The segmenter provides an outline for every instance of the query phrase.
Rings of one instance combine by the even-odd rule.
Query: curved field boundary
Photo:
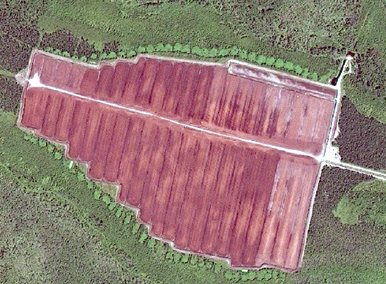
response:
[[[336,70],[330,70],[328,73],[320,75],[315,72],[310,71],[310,69],[288,61],[285,61],[279,58],[269,57],[254,52],[241,49],[235,46],[231,48],[218,49],[216,48],[202,48],[195,46],[192,47],[188,44],[183,44],[177,43],[173,45],[160,43],[156,45],[151,45],[134,47],[126,52],[118,52],[118,55],[114,52],[109,53],[92,54],[90,58],[82,57],[79,58],[75,55],[70,55],[67,51],[55,50],[51,48],[46,48],[46,51],[57,55],[61,55],[66,57],[70,57],[75,60],[87,61],[95,63],[100,60],[111,60],[119,58],[130,58],[140,54],[165,54],[169,55],[178,54],[183,54],[190,55],[194,57],[203,58],[213,60],[218,60],[222,58],[234,58],[249,62],[253,64],[264,65],[270,68],[274,68],[278,70],[287,72],[317,82],[328,84],[333,77],[337,73]]]

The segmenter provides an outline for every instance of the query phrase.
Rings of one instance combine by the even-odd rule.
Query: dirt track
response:
[[[119,202],[140,209],[139,220],[151,226],[151,234],[174,243],[177,248],[197,253],[230,259],[232,266],[256,268],[265,265],[273,266],[292,271],[300,267],[310,206],[320,166],[313,158],[292,155],[268,148],[196,131],[161,119],[156,116],[146,116],[45,88],[26,88],[23,94],[20,127],[34,129],[37,135],[69,145],[67,158],[89,163],[88,176],[92,179],[107,182],[115,182],[121,185],[117,198]],[[30,76],[38,72],[43,84],[96,99],[151,112],[155,114],[220,132],[317,154],[321,152],[327,134],[333,103],[330,99],[318,97],[229,74],[224,67],[142,58],[136,63],[120,62],[115,65],[104,64],[100,70],[58,60],[36,53],[31,68]]]
[[[288,87],[279,84],[289,84],[289,78],[275,78],[271,83],[269,77],[260,75],[261,71],[253,72],[267,81],[258,81],[230,74],[223,65],[202,65],[185,62],[177,62],[140,57],[136,65],[129,61],[118,61],[117,65],[103,64],[100,69],[88,68],[84,65],[72,64],[38,53],[36,53],[30,74],[39,73],[43,84],[97,99],[151,112],[161,116],[194,125],[199,125],[217,132],[227,133],[248,139],[257,140],[270,144],[299,150],[316,155],[320,154],[328,132],[328,125],[334,105],[333,99],[335,90],[301,82]],[[325,95],[320,95],[323,90]],[[308,86],[308,92],[304,91]]]

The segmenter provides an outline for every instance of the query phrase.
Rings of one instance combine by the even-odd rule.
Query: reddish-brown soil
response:
[[[252,71],[265,73],[265,81],[252,77],[231,75],[225,65],[206,65],[190,62],[180,62],[157,58],[139,58],[137,62],[121,61],[116,64],[103,64],[98,68],[66,62],[37,51],[33,56],[29,77],[38,73],[43,84],[76,93],[82,98],[47,88],[25,86],[19,120],[21,127],[35,130],[36,135],[68,145],[67,158],[88,163],[88,176],[92,179],[121,185],[116,201],[131,207],[139,208],[139,219],[150,227],[150,234],[171,242],[179,249],[201,254],[229,259],[233,267],[258,268],[267,265],[294,272],[300,267],[314,190],[321,164],[311,157],[290,154],[239,139],[249,139],[317,155],[322,151],[328,132],[333,106],[332,89],[318,85],[305,90],[306,81],[289,83],[290,88],[269,79],[265,71]],[[230,136],[221,136],[191,128],[195,127]],[[127,108],[145,111],[151,115],[134,112]],[[326,88],[326,94],[319,93],[320,88]],[[286,76],[284,82],[294,79]]]
[[[243,71],[239,65],[233,65],[231,70],[241,76],[231,75],[223,65],[201,65],[190,62],[176,62],[145,57],[139,57],[138,62],[120,61],[115,65],[104,63],[99,69],[89,68],[80,65],[67,63],[67,69],[60,65],[60,72],[57,72],[59,60],[41,53],[35,53],[31,69],[31,76],[36,72],[40,74],[41,82],[46,85],[61,88],[81,95],[151,112],[158,115],[186,123],[200,126],[211,130],[282,147],[287,147],[317,155],[321,153],[327,137],[334,104],[335,90],[330,88],[301,81],[297,82],[292,78],[281,75],[274,76],[263,71],[247,68]],[[62,73],[70,74],[68,79]],[[246,79],[246,73],[250,78]]]

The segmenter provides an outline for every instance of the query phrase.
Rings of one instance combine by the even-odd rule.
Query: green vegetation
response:
[[[121,262],[113,253],[106,249],[101,235],[87,222],[79,220],[74,214],[71,205],[63,206],[63,203],[52,194],[47,194],[34,188],[23,188],[11,184],[0,174],[0,216],[1,224],[0,247],[0,283],[102,283],[107,280],[111,283],[135,283],[136,279],[132,270],[130,261]]]
[[[383,227],[375,225],[373,222],[361,222],[357,225],[345,225],[341,223],[339,219],[333,216],[332,210],[336,208],[342,195],[351,190],[349,186],[361,180],[361,177],[350,172],[335,168],[324,167],[314,206],[313,214],[307,239],[306,252],[304,256],[304,267],[296,274],[291,277],[295,283],[350,283],[360,284],[385,283],[384,276],[386,272],[386,268],[383,262],[384,256],[386,252],[386,247],[383,245],[385,237],[385,231]]]
[[[292,1],[288,0],[278,1],[256,1],[252,0],[236,1],[200,0],[196,2],[206,3],[217,8],[220,14],[232,16],[242,25],[246,27],[255,34],[257,38],[263,41],[268,42],[275,46],[279,46],[287,50],[293,50],[315,54],[317,50],[322,53],[327,55],[328,51],[323,51],[321,47],[333,46],[336,50],[334,54],[339,55],[339,49],[353,48],[354,44],[352,36],[358,25],[356,18],[359,12],[355,2],[342,0],[334,1],[327,0],[313,1]],[[238,30],[239,26],[233,26],[233,30]]]
[[[66,1],[52,0],[47,2],[39,0],[27,2],[12,0],[8,7],[21,7],[23,12],[18,23],[12,20],[5,22],[5,26],[21,25],[21,33],[27,25],[37,26],[40,30],[40,36],[34,30],[32,39],[24,38],[23,34],[16,36],[5,29],[5,34],[10,43],[3,46],[14,46],[18,40],[24,46],[21,50],[23,54],[35,44],[42,45],[42,40],[50,38],[49,33],[60,30],[68,30],[78,38],[71,36],[61,41],[62,50],[85,61],[85,54],[72,54],[72,49],[78,45],[79,38],[85,38],[97,52],[96,58],[103,53],[102,58],[125,53],[133,57],[139,45],[144,52],[160,51],[160,43],[169,43],[168,48],[176,47],[174,51],[186,53],[186,45],[200,48],[200,55],[206,55],[210,58],[217,56],[236,56],[260,64],[272,64],[272,58],[299,65],[297,69],[286,69],[311,79],[326,82],[335,75],[342,57],[349,50],[357,53],[355,58],[356,74],[345,80],[346,94],[362,113],[385,122],[386,90],[386,61],[384,40],[386,31],[384,20],[386,13],[384,0],[338,1],[323,0],[315,2],[305,1],[221,1],[207,0],[183,1],[171,0],[161,1],[159,5],[142,0],[120,1],[86,0]],[[11,64],[0,58],[0,65],[12,71],[17,66],[16,70],[20,70],[21,63]],[[52,39],[43,43],[43,47],[51,46]],[[282,62],[276,62],[272,66],[281,69]],[[108,48],[110,43],[114,43],[115,49]],[[16,107],[13,102],[8,109]]]
[[[184,7],[178,4],[173,3],[147,8],[140,4],[135,7],[129,3],[122,4],[99,1],[50,1],[46,13],[40,19],[40,27],[49,32],[59,29],[71,27],[70,29],[76,36],[83,36],[93,43],[103,43],[116,40],[122,43],[121,48],[136,46],[146,43],[155,45],[159,42],[189,42],[193,45],[204,46],[208,44],[217,45],[227,44],[238,45],[244,43],[252,48],[254,40],[252,34],[248,34],[249,38],[244,40],[234,36],[231,30],[224,25],[220,24],[220,18],[209,9],[196,4],[192,4]],[[91,27],[92,34],[84,35],[85,27]]]
[[[282,57],[284,61],[291,60],[302,66],[308,67],[317,73],[324,74],[331,69],[335,69],[339,66],[324,57],[318,58],[272,46],[266,42],[256,38],[253,33],[241,25],[237,24],[229,15],[220,13],[212,7],[206,7],[193,3],[183,6],[177,3],[167,3],[148,7],[139,1],[123,1],[123,3],[115,3],[93,0],[83,1],[78,0],[74,1],[50,1],[47,8],[46,12],[39,20],[39,28],[47,32],[51,32],[62,29],[70,30],[74,35],[83,37],[95,45],[97,50],[102,51],[104,44],[115,40],[119,43],[118,47],[119,51],[129,52],[136,47],[141,47],[136,51],[143,52],[162,51],[168,51],[168,46],[163,50],[161,50],[159,43],[169,43],[169,51],[178,43],[188,43],[192,48],[200,48],[200,54],[193,52],[192,53],[201,56],[207,54],[213,56],[217,54],[216,49],[223,48],[221,56],[227,55],[224,49],[231,48],[229,55],[234,56],[239,55],[239,50],[231,47],[236,46],[241,49],[241,59],[247,59],[247,52],[251,51],[268,56]],[[177,51],[185,52],[184,47],[177,45]]]
[[[358,33],[358,42],[357,47],[358,51],[362,52],[366,52],[366,50],[374,48],[380,52],[384,56],[386,56],[386,47],[384,42],[386,33],[386,22],[384,21],[386,14],[386,2],[383,0],[363,0],[364,11],[364,15],[363,24]]]
[[[0,242],[0,278],[5,283],[87,283],[91,282],[104,283],[157,283],[231,283],[249,281],[255,283],[384,283],[385,268],[383,264],[386,251],[384,246],[385,206],[384,186],[382,182],[364,183],[344,194],[341,200],[328,208],[323,202],[323,196],[329,195],[328,190],[319,188],[304,258],[304,267],[299,273],[285,276],[274,270],[244,273],[227,270],[223,263],[175,252],[166,245],[149,237],[144,227],[135,222],[134,212],[113,203],[114,191],[112,187],[93,183],[85,179],[83,165],[72,165],[63,159],[63,149],[20,131],[14,126],[15,114],[0,113],[0,193],[5,201],[0,206],[1,229]],[[22,89],[11,76],[26,66],[32,47],[52,47],[50,52],[85,61],[94,62],[121,57],[131,58],[140,52],[220,61],[230,57],[269,66],[308,78],[325,82],[334,75],[340,63],[340,58],[349,50],[357,53],[354,67],[356,74],[348,76],[344,81],[346,94],[362,113],[386,123],[386,25],[384,21],[386,14],[385,0],[337,1],[278,1],[232,0],[162,1],[158,6],[144,0],[122,1],[82,0],[70,1],[28,1],[10,0],[0,4],[0,65],[11,72],[0,71],[0,109],[16,111]]]
[[[15,74],[9,71],[3,69],[2,70],[0,66],[0,76],[13,77],[15,76]]]
[[[363,0],[362,25],[358,33],[356,49],[360,53],[355,59],[356,64],[355,69],[356,76],[345,81],[345,86],[346,94],[355,105],[360,112],[369,117],[373,117],[383,123],[386,123],[386,47],[384,39],[386,38],[386,23],[384,20],[386,16],[386,4],[384,0]]]
[[[206,259],[195,256],[190,257],[195,261],[188,261],[189,257],[174,251],[168,246],[149,237],[146,228],[138,223],[134,218],[134,211],[118,205],[111,198],[110,188],[87,181],[84,176],[84,167],[80,165],[69,166],[69,162],[63,159],[63,147],[53,145],[17,129],[14,124],[16,117],[13,113],[0,112],[0,180],[3,185],[0,193],[11,200],[15,200],[10,193],[21,195],[15,201],[1,203],[4,208],[2,214],[15,215],[15,221],[20,222],[20,216],[31,216],[30,207],[34,207],[37,213],[33,215],[33,225],[23,236],[9,222],[11,239],[7,242],[10,237],[0,236],[0,248],[4,242],[5,251],[10,252],[4,260],[0,260],[0,277],[12,282],[28,281],[36,282],[53,278],[55,283],[61,283],[64,271],[60,267],[67,267],[62,263],[71,258],[76,259],[66,272],[72,283],[94,283],[94,279],[100,284],[99,277],[106,277],[109,282],[122,283],[131,279],[140,279],[146,283],[181,283],[188,281],[198,283],[231,283],[236,279],[241,278],[241,272],[232,272],[233,280],[228,282],[225,277],[227,270],[225,262]],[[284,273],[278,273],[271,270],[262,270],[261,274],[276,275],[274,283],[284,283],[286,277]],[[40,204],[23,207],[23,197],[27,200],[33,200]],[[76,274],[77,265],[84,267],[82,273]],[[86,275],[96,274],[93,280],[86,280]],[[49,231],[42,229],[52,223],[58,226],[51,226]],[[44,265],[51,265],[50,270],[43,270]],[[66,245],[56,249],[64,239]],[[106,262],[105,266],[94,263],[97,261]],[[23,246],[18,240],[28,239]],[[21,202],[15,208],[12,202]],[[64,221],[66,227],[59,227]],[[67,247],[77,244],[67,251]],[[45,245],[49,246],[49,251],[46,251]],[[112,267],[107,273],[104,269]],[[57,230],[61,230],[61,234],[57,235]],[[44,214],[37,212],[44,209]],[[35,264],[34,256],[38,260]],[[17,264],[20,258],[21,264]]]
[[[386,193],[386,182],[382,180],[378,180],[377,179],[370,181],[361,183],[354,187],[353,190],[355,192],[359,192],[363,191],[377,193]]]
[[[341,200],[339,202],[336,209],[334,210],[333,211],[334,216],[340,218],[341,223],[345,225],[355,225],[359,223],[359,215],[363,214],[364,210],[362,206],[354,204],[347,196],[343,196]]]
[[[110,52],[108,56],[106,53],[100,53],[99,56],[95,53],[91,54],[89,59],[83,55],[83,61],[93,64],[97,64],[101,60],[110,60],[118,58],[130,58],[138,54],[145,53],[163,55],[174,56],[198,59],[206,58],[208,60],[222,61],[222,57],[228,57],[231,53],[234,58],[255,63],[283,71],[297,75],[300,75],[304,78],[324,83],[328,83],[336,71],[332,70],[318,78],[317,73],[309,73],[307,68],[303,69],[300,65],[295,65],[291,62],[285,62],[281,59],[276,59],[273,57],[266,57],[261,55],[256,58],[256,53],[252,52],[248,54],[246,50],[239,50],[239,48],[234,46],[230,49],[221,49],[219,52],[217,49],[213,48],[209,50],[206,48],[202,48],[195,46],[191,48],[189,45],[182,46],[181,44],[177,43],[173,46],[170,44],[157,43],[157,49],[150,45],[146,47],[141,46],[131,49],[127,52],[122,51],[117,54],[114,52]],[[59,50],[58,49],[54,50],[49,47],[44,50],[55,54],[73,58],[77,56],[71,56],[68,52]]]
[[[334,217],[339,217],[342,224],[353,225],[357,224],[361,221],[362,222],[373,223],[378,226],[382,226],[386,227],[386,182],[379,180],[375,180],[368,182],[364,182],[358,185],[344,195],[337,205],[337,209],[333,210]]]
[[[88,268],[90,264],[83,257],[91,261],[97,257],[102,259],[115,269],[113,277],[105,276],[111,281],[116,277],[123,279],[135,277],[147,283],[158,281],[165,283],[195,282],[200,283],[233,283],[239,281],[253,281],[253,283],[297,283],[303,279],[308,279],[308,283],[321,283],[325,278],[334,283],[382,283],[385,270],[376,264],[384,249],[373,250],[373,246],[383,239],[383,234],[372,231],[367,228],[360,228],[361,232],[351,232],[338,226],[338,222],[328,217],[332,212],[316,207],[312,224],[321,228],[311,230],[315,232],[309,235],[305,260],[306,265],[298,274],[288,275],[272,270],[245,273],[228,270],[223,262],[215,262],[195,256],[182,255],[171,250],[169,246],[149,238],[144,227],[134,220],[134,212],[122,207],[117,208],[100,185],[83,180],[83,168],[76,165],[69,169],[69,161],[54,159],[54,153],[63,153],[63,148],[48,144],[44,147],[40,140],[19,130],[14,126],[15,114],[0,113],[0,170],[4,193],[18,189],[23,197],[36,199],[48,212],[44,214],[36,214],[36,224],[44,224],[39,218],[47,219],[47,215],[51,214],[52,222],[60,224],[63,214],[57,217],[54,209],[67,212],[69,217],[75,219],[77,223],[70,223],[72,230],[79,231],[68,244],[81,244],[89,239],[82,237],[81,232],[87,233],[98,246],[98,250],[87,251],[88,247],[83,250],[76,246],[64,256],[60,254],[48,254],[51,258],[44,263],[57,267],[70,256],[77,259],[74,265],[85,265],[84,274],[74,275],[73,268],[69,267],[70,279],[82,281],[82,277],[88,273],[96,274],[96,279],[103,276],[104,270],[99,273],[95,268]],[[17,252],[29,260],[24,268],[16,267],[9,257],[4,260],[8,267],[7,274],[0,270],[0,274],[19,283],[22,278],[33,282],[37,279],[58,279],[52,270],[41,272],[41,263],[34,263],[32,256],[41,254],[35,246],[22,247],[19,243]],[[346,252],[347,234],[364,235],[360,238],[371,247],[364,253],[362,243],[357,250],[357,245]],[[48,231],[45,235],[45,243],[56,242],[57,235],[52,236]],[[373,192],[380,193],[383,185],[376,182],[370,188]],[[29,207],[15,207],[24,216],[30,216]],[[27,234],[25,239],[38,244],[43,242]],[[111,204],[115,206],[111,212],[107,207]],[[38,272],[32,275],[30,270]],[[78,235],[83,241],[77,240]],[[319,216],[324,210],[323,217]]]
[[[344,90],[345,94],[355,106],[358,110],[361,113],[368,117],[372,117],[385,124],[386,124],[386,100],[382,97],[374,96],[371,92],[365,85],[358,86],[356,79],[350,75],[345,79],[344,84]],[[378,71],[382,72],[382,68]],[[377,74],[375,70],[373,74]]]

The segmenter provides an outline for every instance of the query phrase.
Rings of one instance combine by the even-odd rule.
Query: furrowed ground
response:
[[[14,124],[16,118],[15,114],[1,112],[0,121],[1,125],[0,130],[0,162],[3,184],[2,190],[5,197],[15,187],[22,187],[28,196],[20,202],[26,202],[31,199],[44,200],[40,207],[52,207],[53,212],[51,216],[34,214],[26,207],[22,207],[22,211],[8,202],[4,202],[3,206],[7,206],[17,222],[22,222],[22,216],[26,214],[38,223],[50,222],[60,224],[61,217],[55,215],[57,211],[65,211],[74,219],[73,223],[80,231],[69,245],[86,244],[82,237],[87,232],[89,242],[95,242],[101,245],[100,251],[95,253],[105,258],[107,266],[117,266],[115,277],[112,273],[108,281],[115,283],[123,283],[125,279],[136,276],[146,283],[154,283],[158,281],[165,283],[180,283],[188,281],[199,283],[227,283],[222,274],[215,274],[212,270],[201,269],[196,266],[183,263],[175,263],[166,261],[164,256],[170,249],[166,245],[158,246],[156,250],[138,243],[138,236],[131,233],[134,221],[129,224],[123,224],[124,214],[118,219],[106,206],[102,201],[95,199],[85,180],[80,182],[77,174],[68,170],[68,163],[63,164],[63,159],[54,159],[54,152],[59,153],[64,152],[54,150],[50,153],[46,146],[42,147],[24,139],[24,133],[16,128]],[[72,258],[82,264],[83,255],[75,249],[62,252],[70,255],[63,255],[52,247],[47,253],[46,260],[43,264],[39,263],[33,264],[39,267],[44,264],[53,268],[57,265],[65,266],[67,257]],[[0,279],[6,279],[10,281],[9,275],[14,275],[16,282],[20,282],[24,276],[17,274],[19,267],[6,257],[0,271]],[[96,272],[91,264],[85,263],[85,275],[90,275],[95,273],[95,277],[105,277],[103,270]],[[83,276],[78,274],[75,266],[70,268],[69,278],[80,280]],[[48,242],[57,242],[56,231],[49,231],[45,236]],[[19,233],[16,228],[12,228],[12,224],[6,223],[13,238],[17,238]],[[28,274],[25,279],[33,282],[39,279],[40,275]],[[7,240],[11,237],[2,235],[0,241],[3,247],[7,249]],[[25,250],[29,249],[21,243],[16,243],[16,249]],[[64,243],[70,238],[71,232],[63,232],[67,237]],[[54,283],[69,283],[64,279]],[[101,283],[89,278],[90,283]],[[40,254],[33,248],[32,254]],[[82,281],[75,281],[71,283],[85,283]],[[24,237],[28,239],[28,231]],[[55,274],[53,269],[48,272]],[[113,281],[114,277],[121,280]],[[225,262],[220,265],[225,267]],[[51,277],[56,275],[45,275]],[[39,231],[38,227],[34,230]]]
[[[63,161],[54,159],[54,154],[47,151],[47,146],[43,147],[24,140],[24,133],[14,126],[16,115],[8,113],[2,113],[1,117],[0,138],[1,136],[0,153],[1,170],[5,186],[3,194],[7,195],[18,185],[25,189],[20,202],[28,202],[23,200],[35,199],[44,208],[52,208],[53,214],[47,217],[48,213],[32,216],[28,207],[20,207],[9,204],[8,211],[17,216],[28,214],[36,223],[44,223],[47,218],[51,218],[53,223],[60,223],[61,216],[56,217],[56,211],[64,211],[77,220],[73,225],[78,227],[74,231],[88,232],[91,241],[95,240],[100,245],[99,258],[108,256],[106,265],[118,266],[115,277],[146,277],[145,283],[151,283],[155,280],[160,280],[164,283],[181,283],[181,281],[203,283],[227,283],[222,275],[185,263],[176,264],[165,260],[163,255],[169,250],[163,246],[160,251],[154,252],[149,248],[138,243],[138,237],[131,234],[133,223],[129,225],[122,224],[122,218],[116,218],[103,202],[95,200],[85,181],[79,181],[76,173],[72,173],[63,165]],[[313,284],[327,279],[344,283],[382,283],[384,268],[379,261],[386,252],[378,244],[384,239],[384,231],[371,223],[357,226],[344,226],[331,213],[342,195],[355,184],[363,180],[363,176],[337,169],[325,169],[323,172],[310,229],[303,268],[299,273],[280,279],[286,283],[301,283],[306,279]],[[32,262],[30,255],[39,255],[40,246],[29,249],[19,242],[13,246],[6,243],[7,238],[1,240],[2,246],[9,251],[9,246],[18,249],[18,253],[30,260],[27,264],[37,269],[44,264]],[[82,251],[68,252],[64,255],[48,249],[44,265],[62,265],[70,255],[75,259],[81,257]],[[15,264],[7,253],[2,260],[6,264],[0,275],[5,278],[16,274],[21,268]],[[47,233],[45,237],[47,243],[56,241],[57,235]],[[35,281],[41,274],[31,275],[24,271],[28,280]],[[7,231],[16,238],[20,233],[14,228]],[[81,232],[78,239],[74,239],[71,243],[84,243]],[[103,271],[99,272],[93,270],[97,277],[106,277]],[[41,277],[58,277],[47,272]],[[70,276],[79,279],[83,276],[75,273]],[[18,222],[22,222],[22,217],[14,217]],[[26,232],[25,239],[32,236]],[[90,272],[94,268],[90,267],[85,269]],[[8,181],[13,181],[14,187]],[[254,283],[263,283],[256,280]]]
[[[186,3],[182,5],[176,1],[164,1],[159,6],[145,1],[130,1],[114,2],[98,0],[72,1],[70,6],[67,1],[34,1],[29,4],[18,0],[13,0],[0,8],[5,14],[0,23],[5,27],[0,34],[0,39],[2,43],[0,64],[1,68],[15,72],[25,67],[32,47],[50,47],[81,56],[113,51],[117,53],[148,44],[168,43],[173,44],[177,42],[208,48],[225,48],[236,46],[242,50],[246,50],[292,62],[319,74],[325,74],[331,69],[337,70],[342,57],[348,50],[356,53],[356,74],[346,78],[345,87],[351,100],[362,113],[385,122],[383,108],[385,104],[385,98],[386,56],[382,42],[386,32],[382,25],[385,12],[383,0],[341,1],[333,3],[329,0],[324,0],[317,3],[285,1],[274,3],[267,1],[223,1],[201,0]]]
[[[177,42],[209,48],[227,48],[232,46],[292,62],[322,75],[331,68],[338,70],[339,58],[349,50],[357,53],[355,75],[348,76],[344,81],[346,94],[360,112],[385,123],[385,51],[382,42],[386,32],[383,22],[385,16],[384,1],[320,1],[314,4],[307,1],[223,1],[201,0],[193,2],[165,1],[159,6],[140,1],[125,1],[121,3],[108,1],[81,1],[95,13],[92,17],[78,5],[71,7],[72,14],[64,14],[65,1],[15,1],[0,2],[0,70],[0,106],[2,110],[15,111],[20,103],[21,87],[7,74],[16,72],[27,66],[30,53],[33,47],[60,49],[73,55],[90,57],[93,53],[98,57],[105,52],[135,49],[140,45]],[[68,283],[54,267],[62,267],[72,258],[74,266],[69,267],[69,279],[83,281],[87,272],[95,275],[95,281],[106,279],[114,283],[151,283],[155,280],[163,280],[167,283],[227,283],[224,277],[189,264],[176,264],[163,258],[168,248],[161,248],[161,255],[154,254],[144,245],[138,243],[138,237],[124,231],[120,220],[102,204],[94,199],[85,182],[81,182],[45,149],[23,139],[24,134],[14,126],[16,115],[2,112],[0,122],[1,195],[7,200],[1,207],[2,219],[13,215],[13,222],[0,226],[7,228],[7,240],[0,237],[0,280],[5,283],[49,281],[57,279],[56,283]],[[354,191],[349,190],[363,180],[362,176],[337,169],[325,168],[317,195],[304,260],[304,268],[298,273],[277,281],[288,283],[384,283],[384,247],[379,245],[385,238],[384,220],[376,217],[383,214],[384,185],[365,184]],[[378,133],[384,133],[385,126],[358,114],[352,104],[345,100],[341,122],[342,133],[339,142],[343,159],[363,165],[376,156],[376,166],[382,168],[384,135],[373,135],[359,129],[373,129]],[[78,236],[70,240],[68,249],[56,253],[50,249],[58,243],[57,233],[37,236],[29,228],[23,236],[12,224],[19,222],[24,223],[32,207],[39,207],[29,221],[49,227],[54,223],[65,232],[69,227],[60,223],[64,215],[39,214],[45,209],[57,206],[59,212],[70,212],[66,217]],[[366,146],[359,156],[350,142],[354,139]],[[77,275],[73,269],[78,265],[85,265],[85,275]],[[105,270],[97,271],[91,266],[96,263],[112,270],[114,275]],[[114,27],[115,23],[129,27],[126,35]],[[340,221],[354,223],[359,225],[342,225]],[[95,240],[97,244],[91,245],[83,240]],[[92,260],[79,260],[80,255]],[[48,177],[55,177],[56,185],[51,181]],[[22,203],[35,205],[19,207]],[[35,244],[30,248],[22,243]],[[98,23],[89,22],[98,18]],[[159,29],[167,24],[168,29]],[[143,261],[134,261],[143,256]],[[26,181],[29,189],[25,191]]]

